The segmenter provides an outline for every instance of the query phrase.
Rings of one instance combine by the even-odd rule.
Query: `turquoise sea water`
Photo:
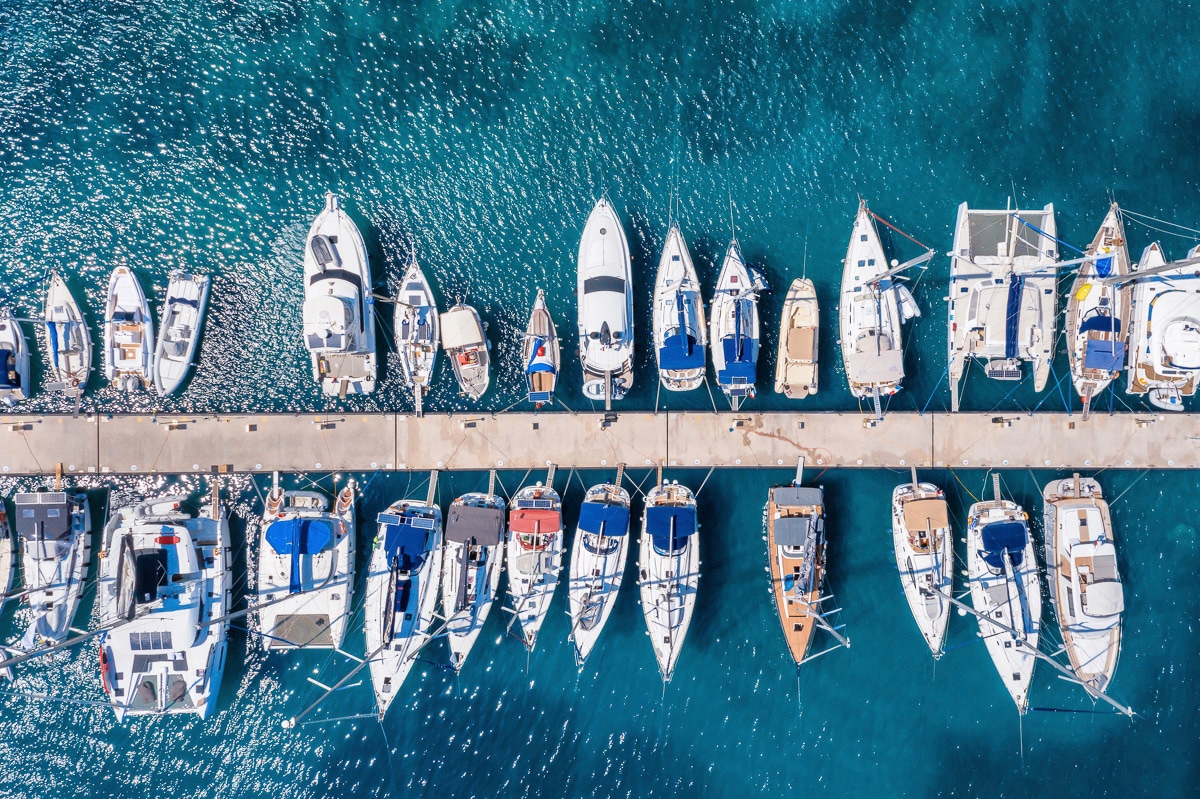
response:
[[[1194,227],[1200,222],[1200,66],[1195,11],[1178,2],[1104,8],[1084,3],[559,3],[57,3],[0,1],[0,303],[33,315],[48,269],[64,273],[95,327],[112,266],[132,265],[155,303],[175,265],[215,274],[199,369],[178,399],[118,395],[94,377],[85,410],[403,410],[411,407],[392,360],[374,396],[338,402],[318,395],[299,336],[301,245],[326,188],[341,192],[368,241],[377,292],[391,291],[413,246],[445,305],[464,295],[486,318],[498,368],[483,407],[499,410],[519,401],[518,344],[536,287],[544,288],[564,340],[564,401],[585,410],[571,344],[577,238],[596,195],[606,189],[623,215],[633,254],[639,343],[649,340],[649,292],[673,190],[702,281],[714,282],[734,203],[738,239],[777,290],[763,298],[768,353],[786,284],[806,267],[823,303],[821,394],[792,406],[764,391],[751,408],[853,409],[836,350],[835,293],[857,198],[940,252],[948,250],[956,206],[1056,205],[1060,236],[1079,247],[1089,242],[1112,196],[1126,208]],[[458,679],[442,670],[439,643],[382,725],[369,718],[280,729],[320,693],[307,676],[329,684],[354,666],[338,654],[262,655],[254,635],[236,629],[218,714],[207,722],[175,718],[116,725],[105,709],[27,695],[99,701],[95,646],[43,659],[0,693],[0,794],[18,796],[737,796],[802,792],[827,796],[1193,795],[1200,774],[1195,731],[1200,693],[1195,653],[1195,474],[1106,472],[1128,603],[1123,657],[1112,690],[1139,718],[1036,711],[1019,720],[968,618],[953,619],[949,652],[935,669],[902,600],[887,533],[890,488],[908,476],[882,471],[809,471],[828,491],[831,578],[853,646],[806,665],[797,683],[769,600],[760,517],[767,487],[790,477],[784,470],[714,473],[700,495],[703,565],[699,603],[674,682],[662,691],[631,583],[583,674],[573,668],[565,613],[553,613],[529,662],[497,613]],[[936,259],[914,290],[926,315],[908,328],[907,385],[891,409],[945,409],[945,258]],[[989,384],[977,373],[967,383],[963,409],[1063,409],[1068,392]],[[361,474],[363,521],[424,478]],[[1082,692],[1038,668],[1032,705],[1091,710]],[[365,672],[310,718],[367,714],[374,707]],[[972,471],[921,475],[947,487],[959,523],[986,475]],[[1006,472],[1005,486],[1040,525],[1040,490],[1052,473]],[[254,540],[257,491],[247,480],[233,485],[236,540]],[[630,410],[656,406],[652,352],[641,346]],[[1130,223],[1131,254],[1157,238],[1177,258],[1194,242]],[[428,408],[463,410],[444,359]],[[443,475],[441,500],[484,486],[483,474]],[[709,408],[707,393],[657,398],[661,408]],[[160,489],[165,481],[146,477],[116,485],[123,496]],[[65,411],[65,401],[40,391],[23,409]],[[18,638],[23,610],[0,617],[0,638]],[[234,577],[243,586],[254,555],[240,547]],[[568,524],[582,498],[578,480],[566,492]],[[706,474],[682,469],[667,475],[697,488]],[[96,481],[97,523],[107,496]],[[362,653],[361,625],[346,648]],[[920,251],[895,238],[900,258]],[[523,475],[501,474],[510,492]],[[6,480],[4,494],[31,482]]]

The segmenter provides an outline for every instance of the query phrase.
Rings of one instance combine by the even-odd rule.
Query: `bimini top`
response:
[[[443,348],[449,349],[479,346],[484,344],[484,336],[476,312],[468,306],[457,306],[441,315],[441,331]]]
[[[772,496],[775,503],[781,506],[819,506],[823,504],[823,490],[819,488],[794,486],[779,486],[772,489]]]
[[[1015,570],[1022,565],[1024,551],[1028,538],[1028,533],[1025,523],[1017,521],[1005,521],[988,524],[982,528],[983,559],[993,569],[1003,569],[1005,551],[1010,555]]]
[[[503,537],[504,523],[504,512],[500,508],[460,505],[451,507],[446,529],[446,540],[462,544],[472,543],[483,546],[492,546],[499,545]]]
[[[684,330],[680,329],[673,334],[665,337],[663,344],[659,349],[659,356],[660,368],[668,370],[680,370],[700,368],[705,367],[705,354],[703,348],[699,346],[695,337],[687,334]]]
[[[65,537],[71,530],[71,516],[67,495],[63,492],[17,493],[13,499],[17,509],[16,528],[19,535],[28,540],[36,540],[40,535],[45,539],[55,540]]]
[[[905,525],[909,531],[940,530],[949,526],[947,503],[944,499],[931,498],[927,499],[912,500],[903,504],[903,517]]]
[[[775,519],[773,524],[774,538],[774,545],[793,548],[805,547],[810,542],[815,540],[823,531],[824,521],[823,517],[814,515],[805,516],[788,516]]]
[[[510,526],[513,532],[521,534],[541,534],[554,533],[561,529],[561,514],[557,510],[522,508],[511,511]]]
[[[586,502],[582,504],[578,526],[580,531],[586,533],[616,537],[626,535],[629,527],[629,508],[620,505],[597,502]]]
[[[436,525],[435,519],[429,516],[413,515],[402,516],[394,514],[380,513],[377,521],[384,526],[384,547],[389,563],[394,559],[399,559],[401,568],[413,569],[425,555],[429,531],[433,530]]]
[[[696,515],[694,507],[688,507],[657,505],[646,509],[646,530],[651,536],[654,547],[664,551],[675,551],[682,548],[686,543],[686,539],[696,532]]]
[[[726,336],[721,342],[725,359],[725,368],[718,373],[718,381],[724,384],[738,382],[754,382],[756,366],[752,358],[753,344],[749,336]]]
[[[318,553],[327,547],[333,538],[334,533],[331,521],[324,519],[316,519],[295,518],[272,522],[266,533],[266,541],[279,555],[310,555]]]

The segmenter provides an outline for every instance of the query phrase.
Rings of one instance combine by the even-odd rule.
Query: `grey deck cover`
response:
[[[823,490],[819,488],[791,486],[780,486],[773,489],[773,497],[776,505],[785,506],[798,506],[823,505]]]
[[[58,539],[67,535],[71,528],[71,508],[65,492],[38,492],[36,493],[19,493],[13,498],[16,509],[16,529],[21,536],[30,540],[36,540],[40,530],[45,539]]]
[[[446,531],[447,540],[457,543],[473,543],[484,546],[494,546],[501,543],[504,527],[504,510],[497,508],[489,508],[463,505],[450,507]]]

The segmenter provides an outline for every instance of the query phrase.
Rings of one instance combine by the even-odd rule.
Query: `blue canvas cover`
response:
[[[646,510],[646,530],[651,536],[653,545],[657,549],[670,552],[681,549],[687,538],[696,533],[696,516],[694,507],[652,506]],[[674,520],[674,532],[672,535],[672,520]]]
[[[1124,367],[1125,357],[1125,345],[1119,342],[1100,340],[1086,342],[1084,354],[1084,367],[1088,369],[1094,369],[1112,372],[1118,372]]]
[[[994,569],[1003,569],[1004,556],[1006,552],[1010,555],[1014,569],[1019,568],[1023,560],[1024,551],[1028,538],[1028,532],[1025,524],[1016,520],[990,523],[982,528],[983,557],[986,563]]]
[[[629,526],[629,509],[622,506],[597,502],[586,502],[582,504],[578,526],[582,532],[594,534],[602,534],[612,537],[623,536],[627,534]]]
[[[1085,332],[1094,331],[1120,333],[1121,329],[1121,324],[1120,320],[1107,314],[1101,314],[1097,313],[1084,320],[1080,327],[1080,332]]]
[[[317,554],[326,548],[332,540],[334,532],[331,521],[324,519],[312,519],[297,518],[273,522],[270,526],[265,536],[267,542],[279,555],[291,555],[290,583],[289,588],[290,593],[297,593],[302,590],[302,586],[299,556]]]
[[[1021,304],[1025,279],[1014,274],[1011,279],[1008,291],[1006,312],[1005,347],[1005,357],[1009,359],[1017,358],[1019,345],[1018,338]]]
[[[429,527],[418,527],[413,525],[414,518],[405,517],[402,523],[384,524],[384,547],[388,562],[398,561],[401,569],[410,570],[416,567],[425,555]]]
[[[668,370],[681,370],[703,368],[705,364],[705,357],[703,349],[698,346],[695,337],[686,334],[682,329],[674,334],[667,336],[659,350],[659,360],[660,368]]]
[[[753,350],[751,338],[742,336],[740,349],[738,338],[734,336],[725,337],[721,342],[726,361],[725,369],[718,371],[718,382],[723,385],[741,382],[752,384],[755,380],[755,362],[750,358]]]
[[[1098,259],[1094,262],[1097,275],[1102,278],[1106,278],[1110,275],[1113,262],[1112,256]]]

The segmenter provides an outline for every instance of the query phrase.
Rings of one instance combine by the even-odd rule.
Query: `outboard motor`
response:
[[[318,265],[323,269],[329,268],[331,266],[340,266],[340,260],[337,256],[336,251],[328,237],[320,234],[313,237],[310,244],[311,251]]]

